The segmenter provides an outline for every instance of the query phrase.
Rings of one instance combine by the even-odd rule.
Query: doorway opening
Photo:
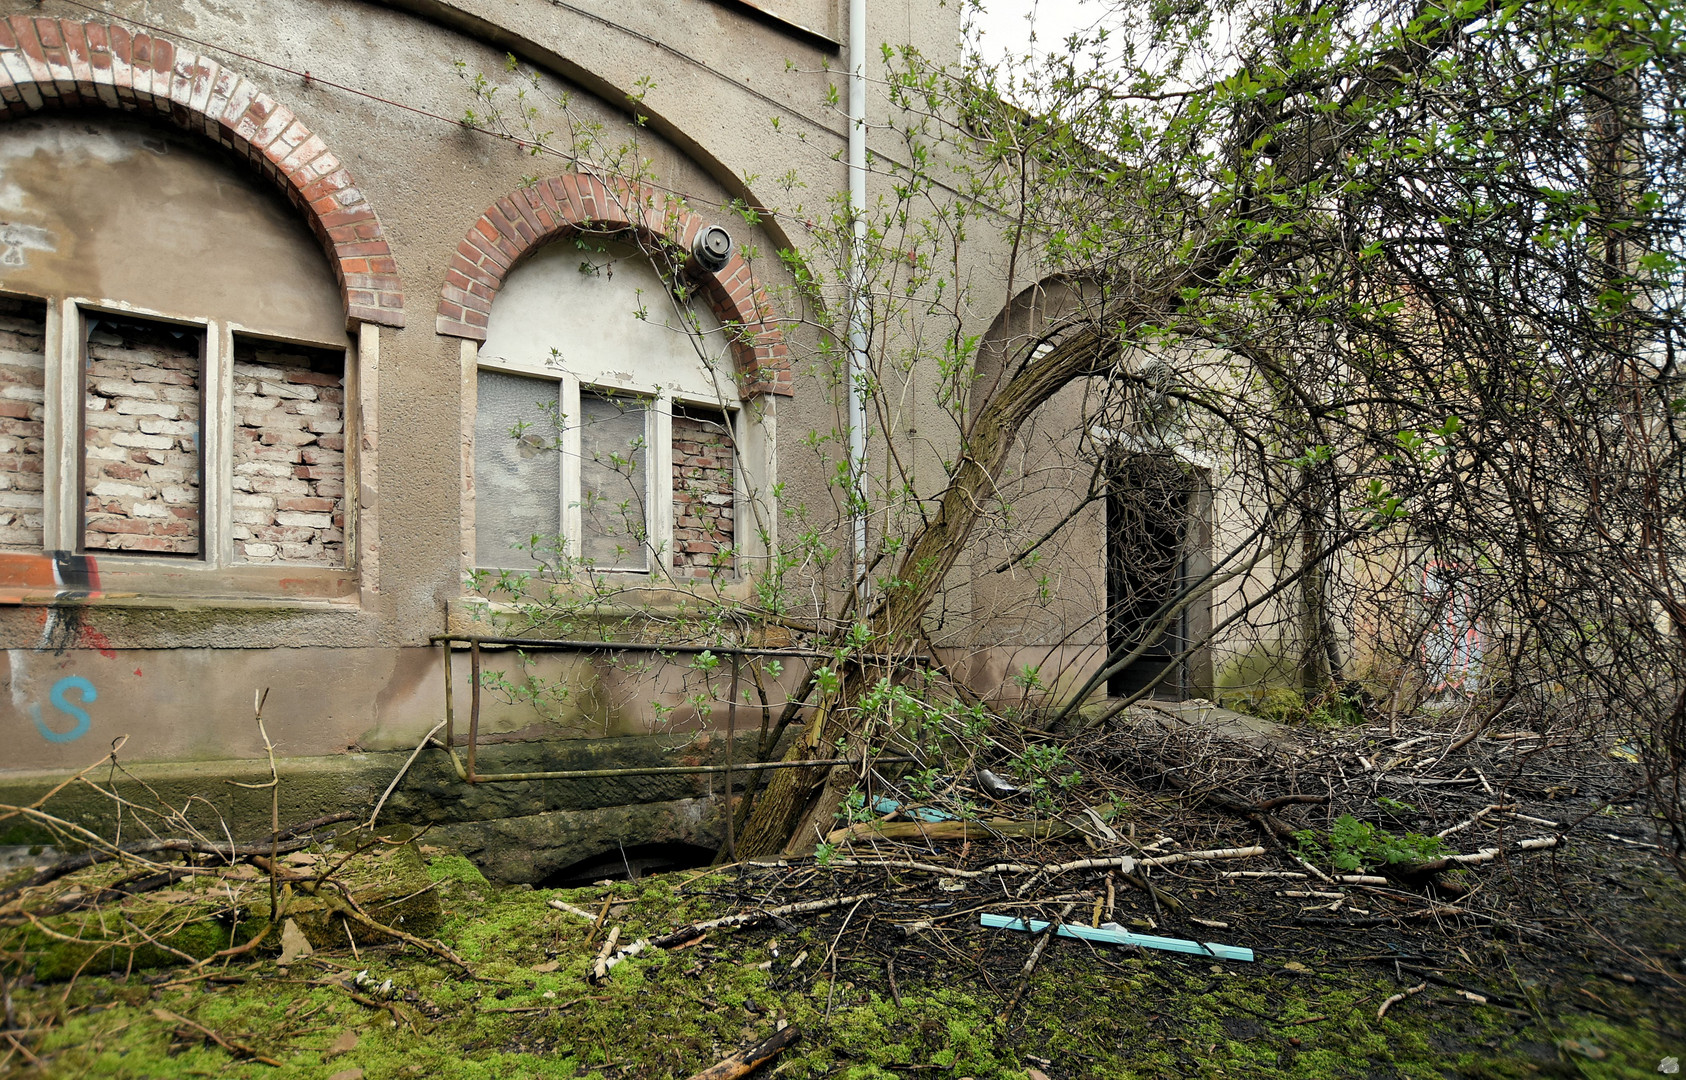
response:
[[[1106,501],[1106,627],[1108,652],[1115,656],[1145,646],[1139,658],[1107,680],[1109,697],[1129,697],[1152,684],[1151,697],[1177,701],[1190,695],[1191,685],[1188,659],[1176,659],[1189,646],[1193,604],[1162,625],[1161,609],[1190,583],[1191,554],[1201,530],[1195,520],[1200,484],[1189,468],[1172,455],[1115,450],[1109,462]]]

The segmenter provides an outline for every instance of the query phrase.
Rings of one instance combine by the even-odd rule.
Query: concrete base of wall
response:
[[[636,843],[679,842],[712,848],[721,842],[725,792],[722,774],[621,777],[585,780],[467,784],[459,781],[444,751],[429,748],[418,757],[384,807],[380,819],[428,829],[421,842],[462,850],[493,880],[534,883],[575,862]],[[102,767],[56,794],[44,810],[105,837],[182,834],[190,827],[210,839],[258,840],[270,834],[270,791],[235,786],[269,781],[267,761],[240,760]],[[705,734],[681,747],[682,738],[641,737],[500,744],[479,748],[477,769],[484,773],[724,764],[724,739]],[[368,814],[409,754],[400,751],[282,759],[278,762],[280,817],[282,827],[345,810]],[[67,778],[63,772],[9,773],[0,778],[0,804],[29,805]],[[0,844],[50,843],[50,834],[15,817],[0,823]],[[742,762],[753,756],[755,736],[739,736],[733,759]],[[120,805],[112,794],[148,809],[142,814]],[[734,787],[741,789],[745,778],[734,775]],[[180,815],[165,822],[157,814]]]

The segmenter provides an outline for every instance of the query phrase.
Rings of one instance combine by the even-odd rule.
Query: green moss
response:
[[[0,928],[0,953],[24,956],[21,969],[40,981],[55,982],[90,973],[127,972],[181,964],[183,954],[198,961],[266,933],[271,917],[267,879],[249,867],[237,878],[189,877],[156,892],[144,892],[95,907],[43,917],[40,922]],[[435,887],[412,844],[375,843],[372,848],[347,860],[339,852],[299,853],[291,858],[310,860],[291,870],[335,867],[335,878],[351,891],[364,911],[378,921],[422,936],[436,931],[441,920]],[[361,945],[385,942],[386,935],[343,919],[339,894],[328,889],[314,896],[312,881],[289,885],[284,910],[316,948],[344,946],[348,929]],[[59,882],[65,890],[95,891],[113,885],[131,871],[126,865],[112,861]]]
[[[14,819],[0,826],[0,846],[35,846],[44,847],[52,845],[56,838],[45,829],[29,822]]]
[[[628,942],[711,916],[743,886],[721,875],[676,875],[569,891],[498,890],[459,859],[435,858],[427,869],[447,914],[438,934],[476,968],[474,980],[416,954],[389,949],[320,954],[280,977],[270,960],[233,969],[237,986],[203,981],[172,990],[122,977],[82,978],[71,987],[67,1019],[36,1050],[51,1060],[52,1074],[134,1078],[193,1075],[312,1080],[355,1066],[373,1080],[545,1077],[682,1078],[769,1034],[779,1019],[801,1025],[804,1037],[779,1060],[780,1078],[1023,1080],[1031,1064],[1062,1080],[1168,1080],[1173,1077],[1348,1078],[1509,1080],[1542,1074],[1602,1078],[1651,1074],[1670,1049],[1640,987],[1597,986],[1607,1010],[1632,1022],[1579,1013],[1520,1016],[1431,989],[1375,1019],[1377,1005],[1400,987],[1390,965],[1346,965],[1284,941],[1280,954],[1216,969],[1197,960],[1054,943],[1010,1022],[996,1018],[1018,979],[1028,937],[1011,934],[879,945],[896,952],[900,1003],[887,990],[883,955],[851,939],[828,964],[836,923],[714,931],[693,948],[642,953],[597,987],[585,978],[601,941],[586,920],[548,907],[554,897],[594,913],[610,901],[609,919]],[[158,1008],[185,1016],[281,1061],[279,1069],[236,1059],[153,1012]],[[362,1005],[328,981],[364,967],[395,986],[392,1007]],[[60,989],[19,989],[17,1006],[30,1016],[53,1012]],[[327,1048],[347,1029],[360,1035],[356,1049],[330,1059]],[[1598,1060],[1560,1049],[1567,1039],[1599,1050]],[[1293,977],[1279,966],[1291,956],[1316,973]]]
[[[436,855],[427,863],[427,873],[430,879],[436,882],[443,881],[453,881],[465,884],[483,886],[488,884],[487,880],[470,860],[460,855]]]
[[[34,962],[29,972],[43,982],[58,982],[87,974],[147,969],[180,963],[179,957],[161,947],[145,944],[133,947],[100,941],[72,943],[35,936],[26,936],[21,943],[24,951]],[[254,931],[244,926],[232,941],[227,932],[198,923],[161,939],[160,943],[197,959],[202,959],[234,944],[243,943],[263,928],[260,924]]]

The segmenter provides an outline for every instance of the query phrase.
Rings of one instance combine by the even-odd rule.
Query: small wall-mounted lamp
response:
[[[733,248],[731,236],[724,228],[716,225],[706,227],[697,234],[692,246],[692,258],[699,268],[710,273],[716,273],[724,268],[730,260]]]

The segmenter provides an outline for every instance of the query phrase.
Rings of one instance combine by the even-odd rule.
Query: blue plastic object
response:
[[[1132,945],[1148,948],[1230,960],[1250,962],[1254,960],[1254,951],[1248,948],[1182,939],[1137,934],[1130,931],[1094,928],[1077,924],[1062,924],[1056,933],[1061,936],[1112,944]],[[1040,920],[1027,920],[982,912],[979,919],[984,927],[1034,932],[1046,930],[1051,923]]]
[[[907,816],[913,820],[925,823],[959,820],[955,815],[930,807],[917,807],[907,812]],[[880,796],[875,799],[873,806],[874,811],[881,814],[893,813],[902,810],[902,804],[885,796]]]

